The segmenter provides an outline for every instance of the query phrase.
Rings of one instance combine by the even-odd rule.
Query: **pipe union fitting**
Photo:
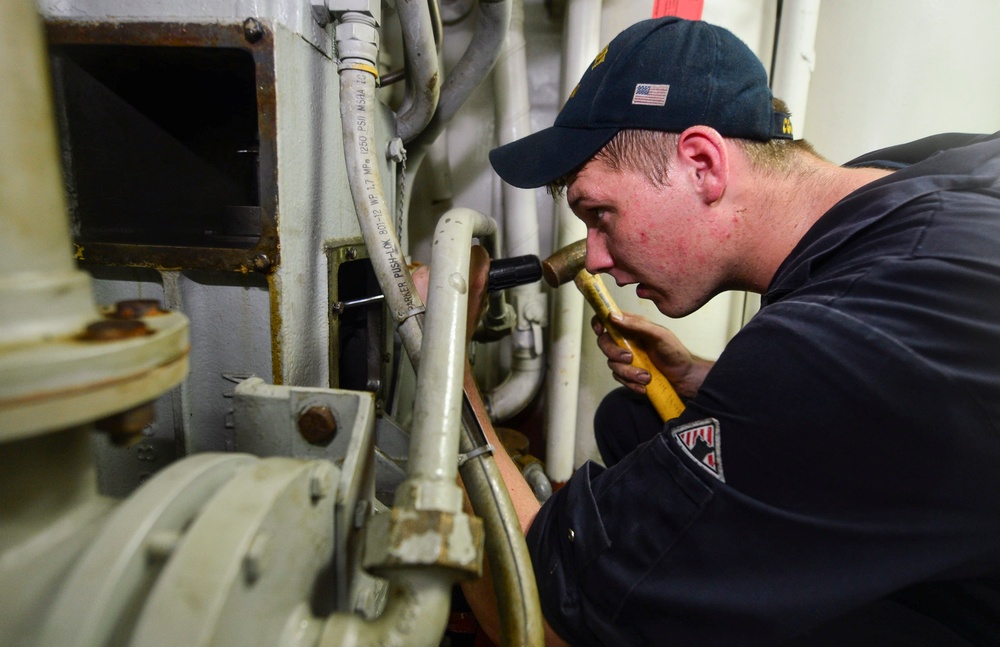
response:
[[[331,13],[339,20],[345,14],[360,14],[372,18],[377,24],[380,20],[381,16],[381,0],[326,0],[326,4],[329,8]]]
[[[354,58],[368,61],[374,65],[378,53],[379,41],[379,35],[376,28],[367,24],[352,22],[338,23],[335,29],[335,34],[338,56],[341,60]]]
[[[409,568],[415,566],[438,567],[453,571],[457,579],[473,579],[481,576],[484,536],[482,520],[460,512],[455,514],[431,510],[417,510],[402,508],[393,508],[387,513],[377,515],[368,522],[366,530],[366,543],[363,563],[366,568],[377,574],[396,568]]]
[[[357,41],[364,44],[377,46],[379,43],[379,35],[376,27],[367,24],[355,22],[342,22],[337,24],[335,31],[336,38],[342,45],[350,41]]]

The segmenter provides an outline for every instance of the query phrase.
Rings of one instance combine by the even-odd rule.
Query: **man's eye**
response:
[[[593,209],[593,216],[595,220],[600,221],[604,220],[607,213],[604,209]]]

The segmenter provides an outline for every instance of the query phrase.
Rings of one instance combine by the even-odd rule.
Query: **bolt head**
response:
[[[337,473],[333,465],[326,461],[322,461],[315,466],[311,471],[309,477],[309,492],[311,500],[316,503],[329,495],[334,488],[335,480]]]
[[[311,444],[318,445],[326,445],[333,439],[337,431],[337,422],[331,410],[325,406],[311,406],[300,415],[297,422],[300,433],[305,440]]]
[[[252,264],[254,269],[259,272],[267,272],[272,267],[272,260],[265,254],[257,254],[252,260]]]
[[[108,433],[113,443],[119,446],[130,446],[140,439],[143,431],[155,421],[155,412],[154,405],[150,402],[96,421],[93,426],[98,430]]]
[[[115,311],[111,316],[116,319],[127,320],[131,320],[149,316],[159,315],[165,313],[159,300],[153,299],[131,299],[117,302],[115,306]]]
[[[249,16],[243,23],[244,38],[250,43],[255,43],[261,40],[264,35],[264,29],[260,22],[255,18]]]

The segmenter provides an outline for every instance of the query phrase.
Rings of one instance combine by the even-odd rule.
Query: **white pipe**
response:
[[[791,113],[795,138],[803,137],[809,89],[815,64],[815,43],[821,0],[785,0],[782,6],[777,40],[772,68],[771,85],[773,95],[785,101]],[[747,292],[742,305],[741,326],[746,324],[760,309],[760,295]],[[731,336],[738,330],[730,330]]]
[[[397,6],[406,58],[405,64],[407,73],[407,94],[397,116],[397,134],[405,143],[414,138],[432,120],[440,95],[440,68],[434,40],[434,31],[429,3],[425,0],[401,0]]]
[[[326,625],[317,643],[321,647],[379,647],[387,645],[396,645],[410,647],[434,647],[440,644],[443,628],[447,626],[452,594],[450,585],[442,587],[441,582],[447,583],[451,581],[432,569],[425,568],[393,569],[385,575],[390,583],[387,605],[383,613],[370,621],[355,614],[336,614]]]
[[[796,139],[803,136],[809,89],[815,64],[815,42],[820,10],[820,0],[785,0],[782,8],[771,83],[773,94],[787,103],[791,111]]]
[[[546,388],[547,400],[545,415],[545,427],[547,431],[546,470],[550,479],[558,484],[567,481],[573,473],[575,451],[581,352],[584,323],[584,302],[581,293],[570,285],[556,291],[552,313],[551,338]],[[561,96],[566,99],[600,48],[601,0],[570,0],[566,8],[563,31],[563,63],[561,73]],[[586,237],[586,228],[571,212],[564,197],[556,205],[557,249]]]
[[[484,398],[491,418],[495,421],[507,419],[525,408],[541,388],[544,375],[544,355],[541,347],[542,327],[545,317],[544,297],[538,284],[514,287],[508,293],[517,313],[517,323],[512,339],[512,361],[509,375]],[[509,26],[500,57],[493,71],[493,85],[497,103],[497,138],[500,145],[512,142],[531,134],[530,105],[525,47],[523,0],[512,0]],[[504,237],[507,256],[539,255],[539,228],[535,192],[520,189],[502,182]]]
[[[451,70],[441,87],[437,110],[427,127],[408,145],[408,161],[412,169],[411,174],[416,176],[416,170],[430,147],[494,66],[502,48],[510,17],[510,0],[479,0],[476,24],[470,45],[459,61]]]
[[[6,6],[0,30],[0,110],[3,125],[0,129],[0,238],[0,344],[38,341],[73,334],[98,317],[92,295],[89,275],[77,269],[73,256],[59,161],[50,87],[49,64],[40,20],[33,2],[21,1]]]
[[[417,377],[413,431],[408,468],[409,478],[431,480],[458,489],[455,483],[464,381],[466,327],[466,315],[468,300],[468,273],[472,236],[495,236],[496,226],[494,221],[470,209],[456,208],[443,215],[436,226],[428,288],[428,304],[422,354],[434,361],[423,362]],[[459,500],[457,508],[448,512],[457,512],[462,508]]]

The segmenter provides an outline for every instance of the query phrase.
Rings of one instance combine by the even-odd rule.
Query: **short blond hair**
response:
[[[598,160],[613,170],[641,173],[655,185],[669,186],[669,172],[675,156],[679,139],[679,133],[640,129],[622,129],[588,161]],[[761,141],[736,138],[726,138],[738,146],[744,153],[753,169],[764,174],[786,174],[794,168],[794,161],[802,153],[820,157],[809,142],[805,140],[776,139]],[[557,197],[564,190],[569,176],[558,179],[549,185],[550,192]],[[788,113],[787,105],[781,99],[772,99],[775,111]]]

